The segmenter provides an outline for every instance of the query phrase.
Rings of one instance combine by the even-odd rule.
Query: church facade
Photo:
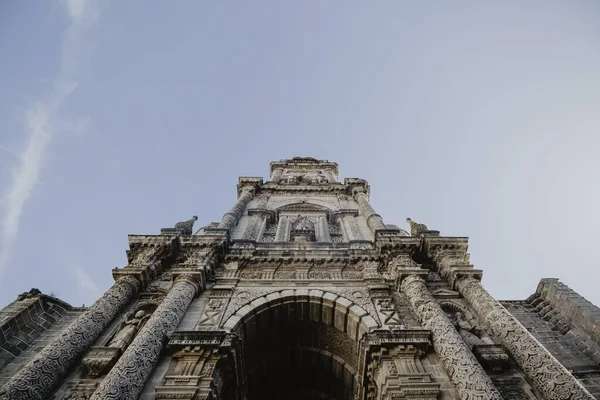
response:
[[[600,310],[556,279],[542,279],[535,293],[524,301],[497,301],[481,285],[482,271],[470,264],[466,237],[448,237],[408,218],[407,231],[385,223],[369,203],[370,186],[364,179],[350,178],[338,181],[338,164],[306,157],[271,162],[270,179],[240,177],[236,201],[220,222],[193,229],[196,217],[151,235],[129,235],[128,265],[111,271],[116,282],[92,306],[80,309],[32,288],[0,311],[0,399],[133,399],[314,400],[444,399],[576,400],[600,398]]]

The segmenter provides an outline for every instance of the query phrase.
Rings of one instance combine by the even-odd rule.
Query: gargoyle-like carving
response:
[[[427,232],[428,230],[427,226],[425,224],[417,223],[409,218],[405,220],[410,224],[411,230],[411,235],[414,236],[419,236]]]
[[[176,229],[181,230],[182,235],[192,235],[193,231],[193,227],[194,223],[198,218],[197,216],[194,216],[190,219],[185,221],[177,222],[174,227]]]

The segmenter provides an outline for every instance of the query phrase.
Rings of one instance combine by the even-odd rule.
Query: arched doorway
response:
[[[241,338],[244,357],[244,379],[248,400],[282,400],[323,399],[340,400],[353,399],[360,387],[359,366],[360,362],[359,339],[376,326],[373,320],[364,310],[343,297],[320,291],[311,295],[288,290],[265,296],[244,307],[232,317],[231,321],[238,321],[230,328]]]

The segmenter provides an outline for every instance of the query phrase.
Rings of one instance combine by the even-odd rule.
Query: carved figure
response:
[[[485,331],[473,323],[470,322],[466,316],[464,316],[462,312],[458,311],[448,316],[449,318],[455,326],[460,335],[461,335],[467,344],[471,347],[475,345],[488,344],[493,344],[493,342],[485,332]]]
[[[137,333],[142,327],[146,321],[150,317],[142,310],[138,310],[134,316],[125,322],[121,328],[115,335],[107,345],[107,347],[117,347],[123,350],[129,345],[134,338]]]
[[[304,216],[298,215],[298,217],[292,224],[292,229],[297,230],[311,231],[314,230],[314,225],[310,220],[308,217]]]
[[[180,229],[184,235],[192,235],[193,231],[192,231],[194,223],[198,218],[197,216],[194,216],[190,219],[185,221],[177,222],[174,227],[176,229]]]
[[[405,220],[410,224],[411,230],[411,235],[414,236],[419,236],[424,233],[428,231],[428,229],[426,225],[425,224],[417,223],[409,218]]]

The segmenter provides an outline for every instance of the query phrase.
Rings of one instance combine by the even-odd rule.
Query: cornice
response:
[[[375,238],[375,249],[379,251],[383,255],[387,256],[401,254],[408,254],[412,256],[418,252],[421,247],[422,238],[413,236],[404,236],[396,235],[392,236],[384,235],[377,235]]]
[[[291,195],[305,194],[314,195],[336,195],[346,193],[346,186],[340,183],[329,183],[325,184],[303,185],[281,184],[270,182],[268,182],[260,186],[260,192],[271,195],[275,194],[282,195],[286,194]]]
[[[434,260],[442,254],[446,253],[466,254],[468,247],[468,237],[435,237],[425,236],[423,239],[423,243],[422,248],[426,255]]]

